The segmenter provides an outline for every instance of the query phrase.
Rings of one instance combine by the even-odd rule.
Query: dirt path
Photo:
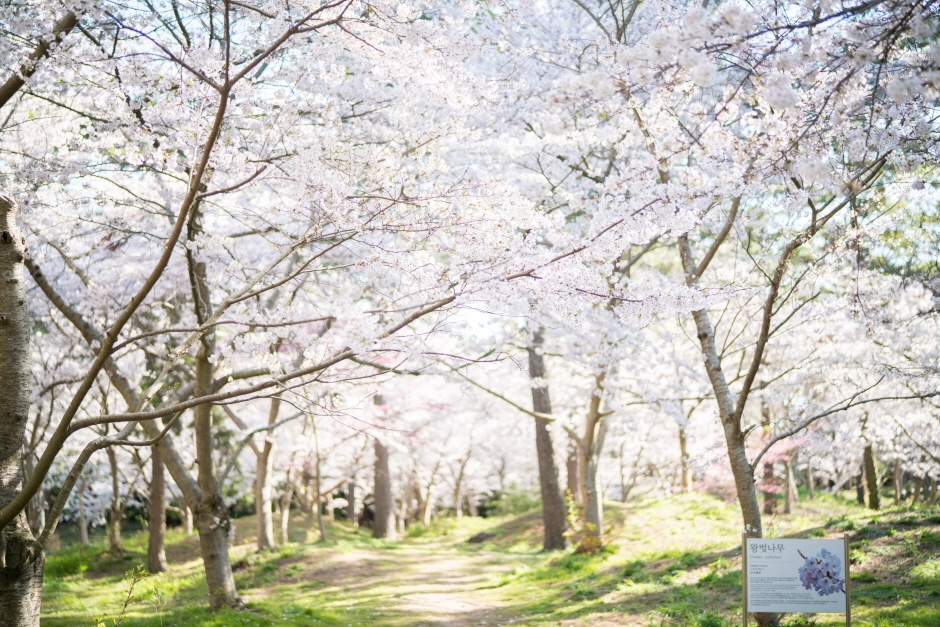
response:
[[[445,627],[495,626],[505,624],[513,617],[510,607],[500,596],[500,589],[494,586],[497,579],[520,565],[520,557],[488,552],[465,552],[444,544],[408,544],[392,549],[357,549],[331,555],[307,575],[328,585],[337,587],[352,598],[366,599],[383,620],[407,627]]]

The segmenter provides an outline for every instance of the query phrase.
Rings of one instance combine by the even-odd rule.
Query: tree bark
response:
[[[679,432],[680,458],[681,484],[682,491],[686,493],[690,492],[692,487],[692,471],[689,463],[688,446],[688,439],[685,427],[680,426],[678,430]]]
[[[374,444],[375,459],[374,474],[374,515],[373,538],[394,538],[392,495],[388,448],[376,438]]]
[[[166,499],[165,472],[164,465],[157,451],[153,448],[151,463],[152,468],[150,489],[148,562],[149,572],[153,574],[167,572],[168,566],[165,551],[166,517]]]
[[[893,472],[893,493],[894,505],[896,506],[900,505],[902,496],[902,482],[903,474],[900,460],[896,460],[894,463]]]
[[[242,602],[237,593],[228,552],[229,537],[234,531],[215,470],[213,451],[212,404],[201,404],[193,409],[196,446],[198,500],[193,499],[195,525],[199,532],[200,546],[209,593],[211,608],[240,607]],[[195,259],[194,248],[187,247],[186,254],[195,312],[198,323],[204,324],[211,313],[211,299],[207,279],[205,262]],[[198,345],[195,362],[194,396],[198,397],[211,394],[213,385],[213,366],[210,360],[214,350],[214,333],[210,331],[203,335]],[[201,213],[198,203],[193,210],[188,225],[187,238],[194,243],[202,230]],[[165,461],[169,465],[167,456],[163,456]],[[165,448],[160,447],[162,456]]]
[[[353,528],[358,528],[357,505],[356,476],[354,473],[347,482],[347,519],[350,521]]]
[[[880,499],[877,473],[872,445],[868,444],[864,449],[863,455],[864,467],[864,472],[868,493],[868,508],[875,510],[880,510]]]
[[[281,544],[286,545],[289,541],[289,527],[290,511],[293,498],[294,488],[294,474],[296,471],[294,467],[294,457],[292,456],[290,465],[287,470],[285,482],[285,488],[280,501],[280,509],[281,513],[280,526]]]
[[[25,240],[16,223],[17,206],[11,198],[0,194],[0,400],[0,509],[9,505],[23,488],[24,438],[30,404],[30,323],[27,311],[24,278]],[[12,627],[39,627],[45,554],[43,549],[34,539],[24,510],[0,532],[0,624]]]
[[[599,479],[598,466],[603,447],[606,430],[606,422],[601,412],[602,388],[606,373],[595,376],[595,387],[592,394],[586,419],[584,435],[578,441],[578,473],[581,480],[580,490],[582,495],[581,505],[585,524],[585,533],[598,537],[603,536],[603,505]]]
[[[572,441],[569,443],[566,460],[566,488],[569,495],[573,502],[580,505],[582,498],[580,486],[582,482],[579,478],[578,473],[578,456],[577,445]]]
[[[123,515],[123,511],[120,493],[119,470],[115,447],[111,446],[106,449],[111,473],[112,489],[111,505],[107,519],[107,529],[109,541],[109,548],[112,553],[122,553],[123,549],[121,535],[121,522]]]
[[[211,405],[205,404],[194,407],[194,424],[196,439],[196,453],[198,472],[198,481],[201,497],[194,511],[195,523],[199,533],[200,546],[210,598],[210,606],[215,609],[242,605],[236,589],[228,552],[229,535],[233,528],[215,472],[213,454]],[[204,342],[200,347],[196,359],[196,376],[194,392],[196,396],[208,395],[211,391],[212,379],[212,364],[208,361],[209,353]]]
[[[763,496],[763,514],[772,515],[776,513],[776,495],[772,488],[775,480],[774,473],[773,463],[765,462],[763,465],[763,481],[764,485]]]
[[[273,525],[272,502],[272,482],[274,456],[273,452],[274,444],[273,435],[269,433],[265,439],[256,461],[255,498],[257,525],[257,551],[272,550],[275,546]],[[281,400],[279,396],[273,396],[271,401],[268,419],[268,425],[272,425],[277,421]]]
[[[813,471],[812,462],[811,458],[807,461],[806,476],[806,482],[808,491],[808,495],[811,500],[815,498],[815,479]]]
[[[736,406],[737,401],[729,386],[721,365],[721,358],[718,350],[714,330],[706,309],[692,312],[702,353],[705,369],[714,393],[725,438],[728,457],[735,483],[735,488],[741,510],[745,531],[750,537],[762,537],[762,524],[760,508],[754,478],[754,469],[748,458],[744,433],[742,427],[743,404],[739,413]],[[688,285],[694,285],[699,274],[687,236],[683,235],[678,238],[681,261]],[[755,617],[761,627],[777,624],[779,619],[775,613],[758,613]],[[769,300],[777,288],[773,288]],[[731,219],[736,213],[736,206]]]
[[[79,506],[79,516],[80,538],[80,542],[81,546],[88,546],[89,544],[88,527],[84,504],[84,500],[85,486],[83,480],[78,494]]]
[[[543,524],[544,526],[543,549],[547,551],[564,549],[566,545],[565,531],[566,525],[566,509],[564,497],[560,488],[552,434],[548,420],[536,419],[535,424],[537,457],[538,461]],[[537,413],[549,416],[552,410],[548,387],[544,381],[546,374],[544,359],[541,349],[543,342],[542,329],[538,329],[533,335],[532,343],[528,350],[528,365],[530,379],[542,381],[538,387],[531,387],[533,410]]]
[[[792,513],[792,504],[795,499],[794,481],[792,468],[792,464],[790,460],[783,461],[786,485],[784,508],[784,513],[788,514]]]
[[[856,475],[855,479],[856,491],[856,496],[858,504],[864,506],[866,503],[865,495],[864,474],[864,462],[860,473]]]

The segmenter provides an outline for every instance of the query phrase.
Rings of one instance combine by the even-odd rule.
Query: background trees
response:
[[[235,502],[244,498],[255,507],[261,551],[276,545],[274,507],[279,507],[282,543],[292,503],[321,520],[343,509],[385,538],[445,512],[473,514],[489,498],[539,483],[546,549],[564,548],[569,498],[582,551],[603,543],[603,499],[704,488],[737,497],[746,530],[761,534],[762,509],[799,483],[814,491],[859,483],[874,508],[882,483],[892,482],[896,501],[938,498],[934,249],[916,228],[933,223],[935,25],[932,5],[885,3],[840,8],[787,6],[551,3],[495,7],[337,2],[282,5],[223,1],[50,6],[41,2],[2,8],[4,76],[0,102],[5,201],[0,202],[0,370],[4,402],[0,459],[0,520],[5,540],[0,607],[12,626],[38,622],[43,551],[63,514],[94,525],[105,492],[94,466],[108,459],[110,548],[118,552],[125,508],[131,500],[150,512],[153,570],[159,570],[163,503],[194,516],[213,607],[240,605],[227,551]],[[164,466],[173,485],[160,497]]]

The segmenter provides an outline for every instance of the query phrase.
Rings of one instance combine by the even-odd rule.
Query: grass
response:
[[[201,627],[336,626],[417,627],[423,625],[506,625],[529,627],[556,625],[621,625],[687,627],[724,627],[741,623],[740,519],[734,507],[699,493],[607,507],[608,543],[598,555],[539,552],[540,522],[538,511],[489,519],[438,520],[427,526],[411,527],[402,542],[372,540],[366,532],[338,524],[329,525],[330,543],[307,543],[307,520],[295,516],[290,545],[264,555],[253,552],[252,519],[238,521],[237,541],[231,550],[238,589],[247,601],[247,610],[209,612],[196,539],[171,530],[167,542],[172,572],[143,579],[137,586],[122,626],[131,627]],[[801,502],[794,514],[768,519],[769,535],[795,537],[850,537],[852,568],[853,624],[868,627],[937,627],[940,617],[940,511],[891,507],[876,513],[841,498],[827,496]],[[43,625],[51,627],[95,627],[96,616],[108,626],[121,610],[130,582],[129,572],[146,561],[146,535],[141,532],[128,534],[125,554],[112,557],[101,540],[86,548],[69,544],[47,556]],[[841,615],[786,616],[783,625],[827,627],[845,624]],[[494,535],[483,544],[468,544],[465,539],[483,530]]]

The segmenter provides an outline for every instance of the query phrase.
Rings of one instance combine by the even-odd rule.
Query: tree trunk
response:
[[[736,408],[737,398],[731,391],[721,365],[721,360],[715,338],[715,334],[706,309],[693,311],[693,318],[702,351],[704,366],[714,393],[725,438],[728,457],[735,483],[736,493],[741,509],[745,532],[752,537],[762,537],[762,524],[760,508],[754,478],[754,470],[748,458],[744,434],[741,423],[741,417]],[[680,256],[687,280],[691,284],[697,274],[697,266],[692,257],[692,251],[687,236],[679,236]],[[755,618],[761,627],[778,624],[778,616],[773,613],[758,613]]]
[[[763,480],[764,490],[762,491],[763,497],[763,514],[772,515],[776,513],[776,495],[772,489],[774,482],[774,469],[772,463],[763,463]]]
[[[565,530],[566,526],[566,509],[564,497],[560,489],[558,471],[555,458],[554,444],[549,421],[535,419],[536,449],[539,468],[539,477],[544,530],[543,550],[563,550],[566,546]],[[552,411],[548,387],[545,381],[546,373],[543,354],[541,349],[543,342],[542,330],[539,329],[534,333],[532,343],[528,350],[529,378],[539,381],[538,387],[532,386],[531,391],[534,411],[539,414],[550,415]]]
[[[580,505],[582,498],[580,486],[583,482],[579,479],[578,466],[578,455],[577,446],[571,441],[567,451],[567,456],[565,461],[566,471],[566,489],[570,499],[575,503]]]
[[[152,475],[150,487],[149,526],[148,567],[150,573],[161,573],[168,571],[168,566],[165,551],[166,516],[165,487],[165,472],[164,465],[157,450],[152,448]]]
[[[255,500],[257,523],[257,551],[272,550],[275,546],[273,526],[272,501],[272,482],[274,456],[273,452],[274,444],[273,435],[269,432],[256,459]],[[272,425],[277,421],[281,400],[279,396],[273,396],[271,400],[268,421],[268,425]]]
[[[374,515],[373,538],[394,538],[392,491],[389,464],[389,455],[388,448],[379,440],[375,438],[374,443],[375,460],[374,473]]]
[[[880,510],[880,499],[877,473],[872,445],[868,444],[864,449],[863,455],[864,465],[864,473],[868,491],[868,508],[875,510]]]
[[[692,471],[689,462],[687,433],[685,428],[680,425],[679,430],[680,461],[681,481],[681,488],[684,493],[690,492],[692,487]]]
[[[0,508],[7,507],[23,487],[24,439],[30,400],[30,366],[29,361],[30,323],[27,310],[23,266],[25,251],[25,241],[16,223],[17,206],[11,198],[0,194],[0,400]],[[0,532],[0,624],[11,627],[39,627],[45,554],[30,530],[26,515],[22,512]]]
[[[215,472],[213,452],[211,405],[203,404],[194,408],[194,426],[196,438],[196,453],[199,485],[201,498],[194,512],[195,523],[198,530],[201,550],[212,609],[240,606],[241,602],[237,593],[228,552],[229,535],[233,528]],[[211,394],[212,382],[212,365],[209,361],[209,352],[204,341],[197,352],[194,396],[198,397]]]
[[[191,508],[184,504],[182,508],[182,513],[184,533],[188,536],[192,535],[194,531],[194,520],[193,513]]]
[[[893,493],[894,505],[896,506],[900,505],[902,496],[902,484],[903,474],[900,460],[899,459],[894,462],[893,475]]]
[[[347,482],[347,519],[350,521],[353,528],[358,527],[357,506],[358,506],[356,498],[356,477],[354,473]]]
[[[434,506],[432,491],[433,487],[433,477],[431,482],[429,482],[423,499],[421,514],[421,521],[425,526],[430,525]]]
[[[855,478],[856,492],[856,496],[858,504],[864,506],[865,504],[865,497],[864,474],[864,466],[861,473],[857,474]]]
[[[294,457],[291,457],[291,464],[288,468],[285,480],[285,488],[280,501],[280,509],[281,513],[280,526],[281,544],[286,545],[289,541],[289,526],[290,512],[294,489],[294,476],[295,470],[293,465]]]
[[[603,372],[595,377],[595,387],[592,393],[584,434],[579,443],[578,452],[578,462],[579,476],[582,480],[581,490],[582,494],[582,508],[585,525],[585,533],[597,537],[603,536],[603,507],[598,468],[606,431],[606,422],[601,412],[602,388],[606,373]]]
[[[806,479],[808,495],[811,500],[815,498],[815,479],[813,471],[812,463],[812,459],[807,460]]]
[[[785,475],[786,487],[784,506],[784,513],[788,514],[792,513],[792,504],[794,500],[794,482],[791,462],[788,460],[783,461]]]
[[[112,478],[112,491],[111,506],[107,518],[107,529],[109,540],[109,545],[111,553],[119,553],[123,552],[121,536],[121,520],[123,516],[123,511],[120,494],[119,474],[119,470],[115,447],[111,446],[106,448]]]
[[[88,527],[84,504],[84,497],[85,487],[83,483],[78,495],[79,501],[79,516],[80,538],[80,542],[81,546],[88,546],[89,542]]]
[[[40,486],[33,498],[31,499],[27,508],[27,517],[29,525],[34,537],[38,537],[45,526],[46,520],[45,495],[44,486]],[[34,454],[28,450],[24,451],[25,465],[25,478],[27,478],[32,474],[34,465]]]

